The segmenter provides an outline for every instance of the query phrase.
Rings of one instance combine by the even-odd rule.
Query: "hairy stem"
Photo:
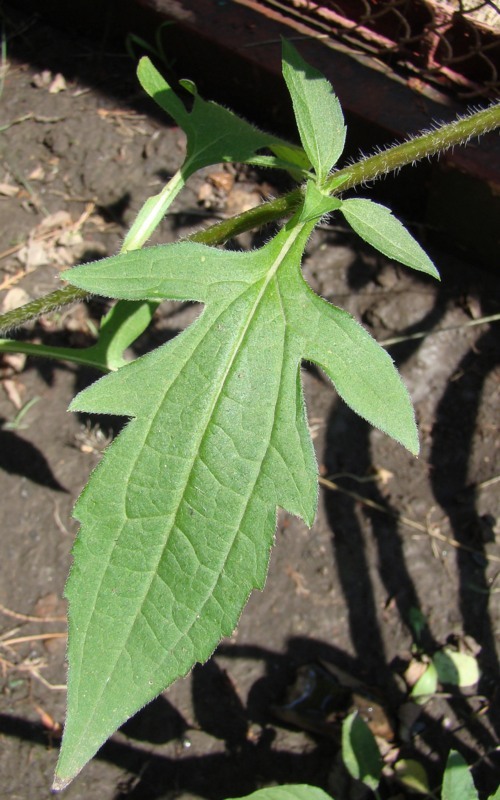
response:
[[[84,291],[71,286],[66,286],[34,300],[16,309],[14,309],[0,316],[0,334],[19,327],[28,322],[36,319],[45,314],[57,311],[63,307],[85,299],[89,295]]]
[[[423,133],[399,145],[392,146],[372,156],[363,159],[358,162],[335,173],[330,182],[349,172],[348,178],[341,186],[341,192],[376,179],[409,164],[414,164],[418,161],[457,146],[466,144],[471,138],[480,136],[495,129],[500,126],[500,102],[488,108],[457,119],[453,122],[445,124]],[[324,187],[328,189],[329,183]]]
[[[467,143],[469,139],[480,136],[500,126],[500,102],[482,111],[478,111],[415,137],[399,145],[392,146],[381,152],[350,165],[335,173],[325,187],[333,194],[338,194],[378,178],[409,164],[414,164],[420,160],[458,145]],[[294,211],[301,199],[301,189],[296,189],[284,196],[214,225],[189,237],[193,241],[211,245],[218,245],[238,234],[288,216]],[[83,299],[89,295],[81,290],[71,287],[65,287],[0,316],[0,332],[11,330],[54,310]],[[339,179],[344,179],[339,186]]]

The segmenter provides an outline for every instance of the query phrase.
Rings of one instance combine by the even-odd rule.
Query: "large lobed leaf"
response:
[[[74,565],[65,591],[69,599],[68,712],[55,786],[63,788],[118,726],[196,662],[206,660],[222,637],[232,632],[251,589],[264,584],[279,506],[313,524],[317,494],[316,463],[305,415],[300,378],[301,359],[317,362],[331,377],[341,395],[356,411],[415,451],[418,446],[411,404],[390,358],[349,315],[316,296],[304,281],[299,267],[304,245],[317,217],[325,212],[325,198],[311,185],[302,213],[261,249],[246,253],[226,252],[187,242],[138,251],[73,269],[67,275],[73,284],[106,296],[154,301],[164,298],[201,301],[206,307],[195,323],[169,343],[98,381],[74,399],[72,410],[126,415],[132,419],[106,454],[77,503],[75,515],[83,524],[74,549]]]

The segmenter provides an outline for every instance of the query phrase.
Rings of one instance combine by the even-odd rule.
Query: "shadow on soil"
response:
[[[66,488],[59,483],[54,475],[46,458],[33,444],[27,441],[14,431],[2,430],[2,424],[7,421],[0,417],[0,470],[4,470],[9,473],[26,477],[28,480],[59,492],[67,492]]]
[[[498,687],[499,667],[496,651],[494,627],[489,613],[490,585],[486,575],[487,559],[485,544],[492,540],[491,521],[481,517],[476,505],[476,487],[467,483],[484,384],[491,371],[497,367],[500,359],[498,333],[494,328],[481,336],[458,364],[451,365],[449,378],[436,410],[429,463],[430,482],[436,502],[450,521],[452,538],[458,543],[455,550],[459,584],[458,595],[464,635],[470,635],[480,646],[479,661],[482,677],[479,689],[490,701],[487,727],[465,697],[455,696],[449,701],[459,719],[465,720],[471,734],[490,751],[495,749],[500,728]],[[351,639],[364,670],[378,677],[390,697],[397,694],[397,686],[384,658],[384,648],[363,532],[357,521],[358,501],[347,494],[327,492],[324,501],[332,532],[332,547],[348,612]],[[374,482],[364,484],[362,492],[367,501],[385,509],[385,514],[366,504],[363,510],[376,546],[378,572],[388,597],[395,601],[401,621],[411,631],[413,610],[422,611],[419,595],[410,575],[404,554],[398,514]],[[365,475],[377,472],[371,455],[370,426],[343,404],[335,403],[329,417],[323,461],[327,475],[342,473]],[[432,310],[415,324],[400,332],[403,337],[440,326],[451,290],[440,284]],[[434,723],[421,735],[434,753],[440,751],[444,760],[449,749],[456,748],[449,733]],[[422,340],[404,342],[393,347],[391,354],[399,370],[418,349]],[[445,643],[435,641],[426,625],[418,641],[424,652],[431,654]],[[470,765],[478,759],[478,752],[472,747],[467,755],[463,740],[458,747]],[[347,491],[359,492],[359,486],[348,479],[336,479]],[[485,316],[499,311],[485,302],[480,310]]]
[[[306,752],[279,751],[274,743],[276,721],[271,707],[282,699],[283,691],[298,666],[320,660],[336,664],[352,674],[362,674],[365,669],[364,663],[322,642],[306,638],[295,638],[289,641],[286,652],[278,653],[256,646],[221,645],[216,654],[229,659],[259,660],[265,664],[266,675],[254,683],[249,695],[247,707],[243,706],[225,671],[218,666],[216,658],[194,670],[192,687],[194,710],[201,730],[225,744],[225,751],[189,757],[189,726],[174,707],[162,695],[132,718],[122,729],[123,733],[140,743],[159,745],[175,740],[179,753],[172,757],[153,753],[133,744],[110,739],[95,758],[119,767],[132,776],[117,788],[113,800],[149,800],[186,793],[198,795],[214,800],[251,793],[259,785],[309,782],[314,785],[328,787],[328,779],[338,747],[337,735],[330,737],[312,736],[312,747]],[[6,715],[0,715],[0,734],[16,738],[46,747],[56,745],[41,724]],[[465,758],[472,762],[477,755],[473,750],[467,751],[450,732],[434,751],[444,759],[449,749],[459,747]],[[439,783],[439,775],[435,774],[435,760],[425,764],[432,779]],[[255,739],[248,735],[251,725],[261,725],[259,736]],[[428,720],[424,712],[421,724],[429,723],[434,736],[438,733],[435,722]]]

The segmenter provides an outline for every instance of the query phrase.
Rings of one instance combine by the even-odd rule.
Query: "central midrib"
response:
[[[187,475],[175,512],[174,518],[170,527],[171,532],[177,524],[179,512],[183,504],[186,492],[189,486],[189,476],[193,470],[198,454],[229,374],[268,286],[303,230],[304,224],[294,226],[287,237],[267,274],[266,279],[256,297],[252,308],[228,359],[228,364],[221,380],[219,389],[214,395],[213,401],[206,414],[205,424],[200,432],[198,446],[189,466],[186,471]],[[108,679],[102,688],[94,705],[94,711],[79,739],[80,742],[87,734],[87,730],[91,725],[95,711],[107,685],[111,680],[124,650],[139,616],[142,612],[145,600],[150,591],[152,583],[157,573],[157,568],[151,574],[151,578],[143,595],[137,612],[131,622],[122,649],[116,658]],[[157,561],[157,567],[161,561],[168,543],[168,535]],[[97,597],[107,572],[107,567],[103,574],[95,596]],[[148,428],[151,429],[161,409],[161,405]],[[185,637],[194,623],[178,637]],[[213,588],[207,594],[207,598],[213,595]],[[92,613],[87,628],[87,632],[94,614]],[[108,566],[113,552],[111,551],[108,561]],[[82,652],[85,647],[85,643],[82,644]],[[133,462],[137,463],[139,455]],[[117,546],[115,541],[113,549]],[[216,586],[217,578],[213,585]]]

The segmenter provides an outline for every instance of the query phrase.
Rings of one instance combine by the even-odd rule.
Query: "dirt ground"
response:
[[[313,234],[304,271],[314,289],[356,315],[378,339],[405,338],[390,348],[415,403],[423,450],[418,460],[359,419],[340,402],[328,381],[314,368],[303,369],[308,413],[323,479],[318,517],[310,532],[300,521],[281,513],[266,589],[253,594],[234,635],[220,645],[212,659],[168,690],[118,732],[64,794],[70,800],[236,797],[272,783],[307,782],[323,787],[339,800],[361,797],[340,772],[337,754],[338,715],[331,706],[331,671],[339,668],[366,685],[393,729],[392,753],[419,760],[428,772],[431,787],[437,787],[448,750],[457,749],[474,768],[474,777],[484,796],[496,788],[495,771],[499,766],[498,666],[500,531],[498,407],[500,342],[495,324],[470,324],[500,311],[499,275],[427,246],[443,276],[440,285],[382,259],[334,220]],[[65,266],[115,252],[141,203],[180,165],[184,141],[182,132],[159,121],[137,87],[133,62],[111,48],[97,53],[88,41],[60,33],[5,4],[3,12],[8,41],[2,64],[0,108],[0,306],[3,310],[56,288]],[[77,527],[71,516],[71,507],[120,422],[66,413],[69,401],[96,376],[72,364],[7,356],[1,361],[0,412],[1,549],[0,566],[0,797],[20,800],[49,798],[65,701],[65,605],[61,599]],[[154,239],[167,242],[276,191],[271,176],[218,168],[206,170],[182,195]],[[425,620],[419,651],[430,655],[446,643],[478,658],[480,682],[466,690],[447,685],[412,720],[403,673],[416,654],[415,630]],[[21,338],[76,346],[90,343],[104,305],[98,302],[62,310],[18,333]],[[192,306],[166,302],[135,350],[139,354],[175,335],[197,312]],[[297,678],[309,701],[283,711],[287,689]],[[387,783],[381,791],[384,798],[410,797],[408,788]],[[238,246],[251,246],[253,237],[246,234]],[[313,678],[320,682],[314,692],[307,689]],[[426,230],[415,231],[425,244]],[[406,338],[422,330],[425,338]]]

